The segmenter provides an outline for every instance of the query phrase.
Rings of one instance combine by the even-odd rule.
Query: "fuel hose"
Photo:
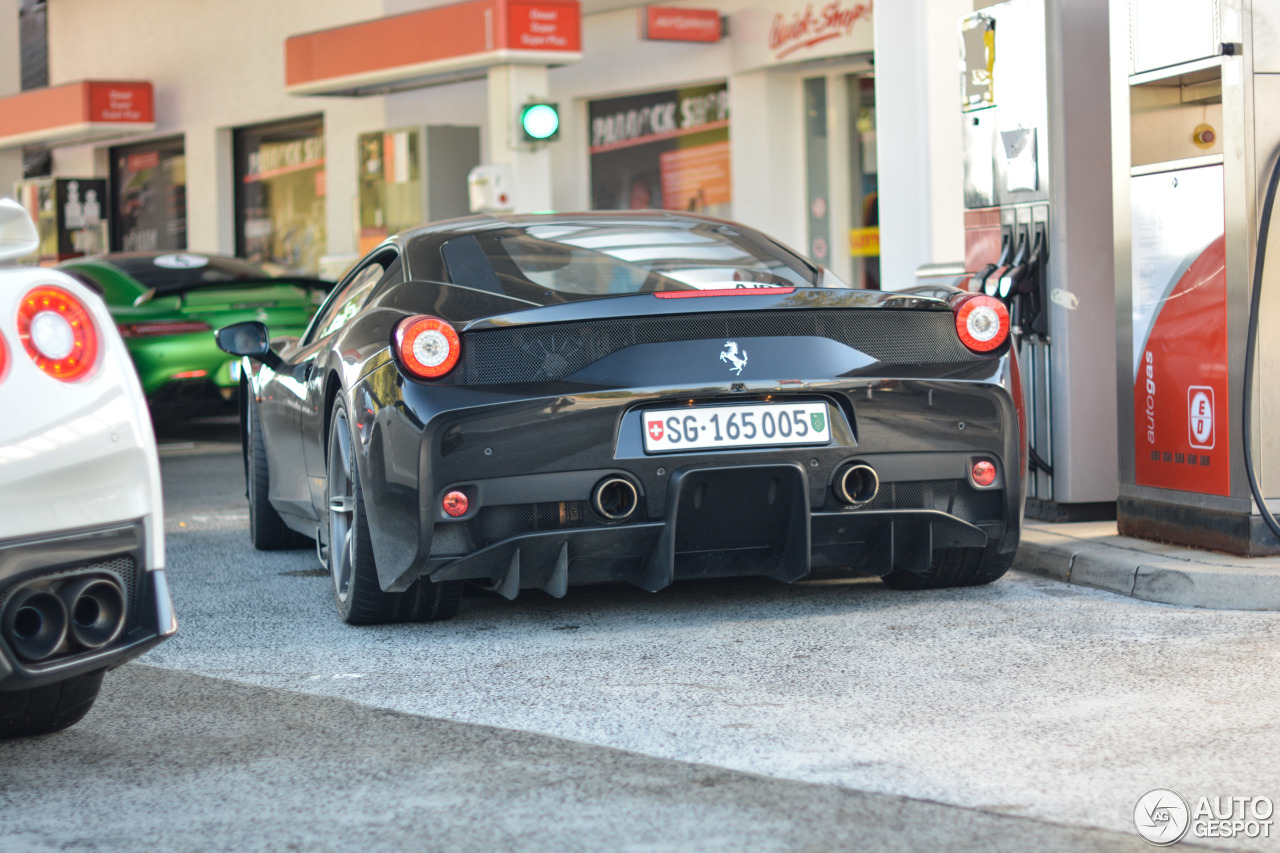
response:
[[[1261,214],[1254,269],[1244,368],[1243,421],[1244,463],[1252,495],[1262,518],[1276,539],[1280,542],[1280,524],[1269,509],[1260,489],[1252,452],[1252,417],[1253,387],[1262,281],[1271,216],[1280,176],[1280,150],[1273,163]]]

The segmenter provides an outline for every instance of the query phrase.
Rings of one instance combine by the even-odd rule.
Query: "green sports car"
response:
[[[68,260],[57,267],[101,294],[117,324],[140,377],[143,389],[153,408],[196,407],[234,400],[239,381],[239,361],[218,350],[212,330],[235,322],[255,320],[265,323],[278,335],[299,336],[333,283],[316,279],[274,277],[257,266],[237,258],[191,252],[109,254]]]

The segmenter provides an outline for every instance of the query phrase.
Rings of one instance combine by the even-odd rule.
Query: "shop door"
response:
[[[837,276],[857,288],[880,289],[874,79],[868,70],[851,71],[847,68],[802,79],[804,111],[808,234],[807,251],[811,260],[830,269]]]
[[[182,138],[111,149],[111,217],[110,240],[112,250],[129,252],[183,250],[187,248],[186,185],[184,146]]]
[[[318,117],[314,119],[239,129],[235,133],[237,254],[278,274],[316,275],[320,266],[320,259],[326,252],[326,199],[324,130],[322,120]]]

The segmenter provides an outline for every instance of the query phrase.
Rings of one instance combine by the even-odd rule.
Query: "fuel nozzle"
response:
[[[996,294],[1002,299],[1008,300],[1013,293],[1020,292],[1019,288],[1027,277],[1031,266],[1028,262],[1028,242],[1024,237],[1019,243],[1011,265],[1007,271],[999,278]]]
[[[995,263],[988,263],[985,268],[974,276],[975,290],[980,290],[987,295],[994,296],[999,278],[997,272],[1007,266],[1012,248],[1012,235],[1006,232],[1003,236],[1000,256]]]

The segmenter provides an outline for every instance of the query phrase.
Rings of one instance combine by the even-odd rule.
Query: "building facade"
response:
[[[962,259],[963,237],[955,74],[956,21],[973,3],[908,0],[873,9],[870,0],[731,0],[713,5],[674,2],[657,8],[601,1],[429,3],[389,0],[196,4],[141,0],[109,5],[80,0],[52,0],[47,7],[47,91],[36,108],[50,126],[15,126],[23,93],[16,51],[1,50],[0,99],[0,187],[22,179],[22,153],[44,146],[51,177],[106,180],[102,209],[110,249],[189,249],[240,254],[285,271],[333,273],[387,234],[422,221],[468,214],[466,176],[476,163],[505,163],[514,170],[516,210],[664,207],[738,219],[775,235],[857,286],[909,286],[917,264]],[[59,118],[44,106],[52,92],[87,81],[150,86],[150,120],[112,124],[100,115]],[[515,125],[519,106],[532,98],[558,103],[562,123],[557,140],[532,146],[519,140]],[[486,43],[495,20],[533,46],[527,50]],[[19,0],[1,0],[0,19],[17,17]],[[0,40],[19,41],[17,24],[4,23]]]

